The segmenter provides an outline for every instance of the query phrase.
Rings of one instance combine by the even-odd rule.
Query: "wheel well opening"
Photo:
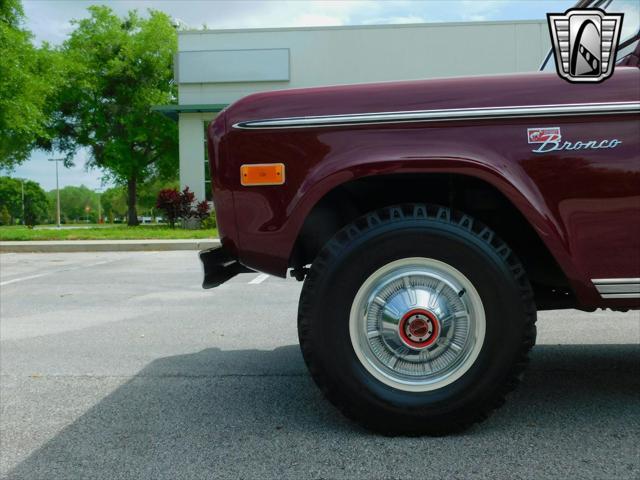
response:
[[[418,202],[438,204],[462,211],[478,219],[494,230],[517,254],[524,266],[534,289],[538,309],[561,308],[573,308],[576,302],[566,277],[538,235],[529,223],[505,196],[491,184],[477,178],[459,174],[394,174],[362,178],[341,185],[326,194],[314,207],[306,219],[296,241],[290,260],[290,265],[295,271],[311,263],[324,245],[341,228],[367,212],[394,204]]]

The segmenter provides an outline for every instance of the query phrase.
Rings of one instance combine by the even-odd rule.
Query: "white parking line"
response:
[[[0,287],[19,282],[59,273],[67,272],[76,270],[84,268],[88,268],[113,262],[117,260],[108,260],[106,261],[102,261],[91,263],[91,264],[75,266],[46,272],[42,273],[13,279],[2,282],[0,282]]]
[[[0,282],[0,286],[3,286],[19,282],[26,280],[42,277],[50,274],[54,272],[46,272],[48,273],[44,273],[23,277],[14,279],[2,282]]]
[[[262,273],[263,274],[260,274],[248,283],[249,284],[259,284],[266,280],[269,276],[270,275],[266,274]]]
[[[111,263],[116,260],[108,260],[104,261],[101,261],[90,264],[85,267],[91,267],[105,264],[110,263]],[[78,267],[81,268],[83,267]]]

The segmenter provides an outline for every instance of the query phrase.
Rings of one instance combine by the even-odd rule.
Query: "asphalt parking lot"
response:
[[[241,275],[216,290],[200,290],[200,268],[195,252],[132,253],[0,254],[0,427],[0,477],[13,479],[250,478],[551,478],[636,479],[640,477],[640,313],[557,311],[539,314],[539,337],[524,384],[490,420],[460,435],[442,438],[387,438],[368,433],[341,417],[323,398],[308,376],[298,349],[295,323],[300,283],[251,273]]]

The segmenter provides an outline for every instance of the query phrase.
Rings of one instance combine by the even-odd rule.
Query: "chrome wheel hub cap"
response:
[[[422,350],[433,344],[438,338],[440,330],[439,322],[436,316],[430,311],[421,309],[411,309],[402,318],[398,324],[398,332],[400,339],[405,345],[411,349]]]
[[[409,391],[426,391],[438,389],[452,383],[467,372],[477,358],[484,340],[486,325],[484,311],[480,297],[474,286],[461,272],[449,265],[434,259],[417,257],[398,260],[386,265],[375,272],[366,280],[357,293],[351,309],[349,326],[351,341],[355,352],[363,366],[377,379],[394,388]]]

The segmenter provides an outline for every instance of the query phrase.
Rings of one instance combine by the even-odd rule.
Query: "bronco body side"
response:
[[[206,286],[216,286],[247,267],[283,277],[290,267],[295,278],[305,281],[300,296],[297,324],[302,353],[311,375],[328,399],[347,416],[372,429],[387,434],[442,434],[459,431],[487,417],[519,382],[535,339],[537,310],[565,308],[599,308],[630,309],[640,307],[640,31],[633,23],[631,37],[621,45],[615,74],[601,84],[571,84],[550,72],[313,88],[259,93],[242,99],[220,114],[208,130],[213,193],[223,248],[202,253]],[[579,6],[617,5],[603,0],[584,0]]]
[[[353,216],[377,205],[376,198],[361,198],[345,187],[364,178],[378,177],[404,201],[430,200],[437,186],[414,189],[411,180],[417,175],[432,175],[438,182],[469,178],[478,180],[471,184],[499,192],[526,220],[538,238],[521,239],[522,247],[541,241],[565,276],[574,306],[588,309],[598,307],[626,308],[640,306],[639,298],[604,298],[593,280],[640,278],[640,115],[640,68],[619,66],[613,77],[603,85],[571,85],[548,72],[488,77],[446,79],[277,91],[250,95],[222,113],[208,129],[214,197],[223,245],[247,267],[284,277],[288,267],[301,268],[315,252],[295,252],[306,221],[315,206],[337,189],[341,191],[339,218],[332,219],[318,235],[326,240]],[[414,112],[442,112],[440,118],[418,121],[360,121],[340,125],[340,118],[329,124],[287,125],[286,118]],[[280,186],[242,187],[240,180],[240,165],[275,162],[286,164],[286,183]],[[570,148],[534,154],[535,145],[528,143],[527,130],[533,127],[559,127]],[[618,140],[616,148],[575,148],[575,142]],[[524,109],[521,115],[492,116],[495,107]],[[271,119],[285,119],[280,127],[260,122]],[[561,109],[575,104],[585,108],[575,113]],[[512,236],[497,225],[490,225],[506,238]]]

